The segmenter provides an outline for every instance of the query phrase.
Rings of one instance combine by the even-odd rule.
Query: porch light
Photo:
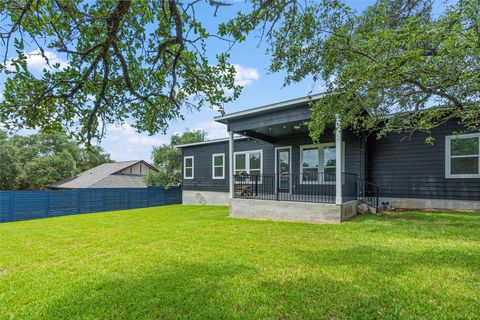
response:
[[[301,128],[301,126],[299,125],[294,125],[293,128],[297,130]]]

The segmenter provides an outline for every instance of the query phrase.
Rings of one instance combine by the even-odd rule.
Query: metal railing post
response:
[[[280,174],[276,173],[276,198],[277,202],[279,199],[279,175]]]

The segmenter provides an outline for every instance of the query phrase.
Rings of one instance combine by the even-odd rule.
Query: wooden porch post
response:
[[[234,167],[233,169],[234,163],[234,133],[233,131],[229,131],[229,197],[233,199],[234,193]]]
[[[342,138],[342,134],[339,115],[337,115],[335,125],[335,137],[336,159],[336,204],[342,204],[342,179],[343,157]]]

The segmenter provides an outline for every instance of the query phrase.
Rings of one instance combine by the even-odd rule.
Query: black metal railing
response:
[[[346,202],[359,199],[358,198],[358,196],[357,192],[358,188],[357,183],[358,185],[358,175],[353,173],[342,173],[342,202]]]
[[[336,203],[336,188],[335,173],[322,173],[312,172],[281,174],[249,174],[243,172],[234,175],[234,197],[237,198],[267,200],[290,201],[324,203]],[[342,175],[342,202],[354,200],[359,200],[369,205],[378,209],[378,186],[366,180],[359,178],[357,174],[343,172]]]
[[[358,187],[357,195],[357,199],[376,209],[377,212],[378,210],[379,200],[378,201],[379,195],[379,186],[375,184],[364,179],[358,178],[357,189]]]
[[[323,173],[301,173],[279,174],[265,174],[251,175],[243,173],[234,175],[234,198],[243,198],[269,200],[329,203],[335,203],[336,191],[335,174]]]

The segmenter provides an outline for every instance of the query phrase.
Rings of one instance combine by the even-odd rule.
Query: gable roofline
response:
[[[180,148],[193,146],[210,144],[217,143],[219,143],[229,141],[229,138],[218,138],[220,139],[215,139],[199,142],[189,143],[187,144],[175,145],[175,148]],[[249,139],[249,137],[240,136],[236,136],[235,138],[234,136],[234,140],[240,140]]]
[[[228,114],[221,116],[214,117],[215,121],[226,124],[230,119],[238,119],[250,116],[257,114],[267,113],[275,110],[276,111],[280,109],[287,108],[291,107],[295,105],[308,102],[312,100],[317,100],[325,94],[320,92],[319,94],[315,94],[293,99],[283,101],[263,106],[253,108]]]
[[[45,187],[56,188],[67,188],[72,189],[83,188],[87,188],[101,180],[110,175],[117,174],[123,170],[139,163],[145,164],[149,168],[153,170],[158,171],[159,170],[143,160],[133,160],[129,161],[125,161],[106,163],[97,166],[89,169],[78,174],[72,177],[67,178],[48,185]]]
[[[113,173],[114,174],[115,174],[127,168],[136,164],[141,163],[147,166],[148,168],[158,172],[159,170],[155,167],[147,162],[143,160],[134,160],[128,161],[129,160],[125,161],[119,161],[114,163],[131,162],[135,162],[131,164],[122,169],[119,170]]]

